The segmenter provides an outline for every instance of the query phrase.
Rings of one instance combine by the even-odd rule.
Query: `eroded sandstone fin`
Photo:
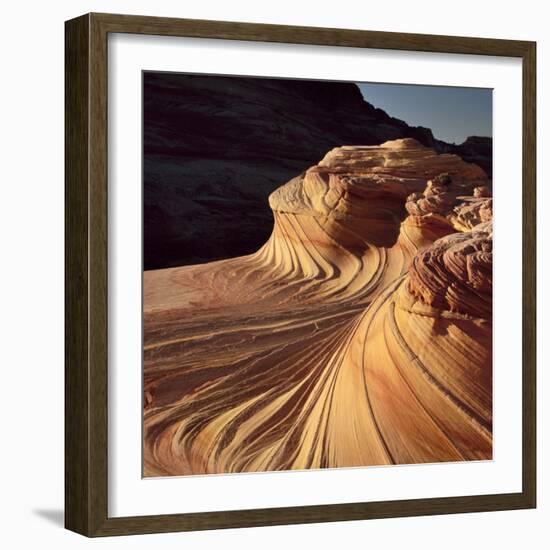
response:
[[[274,231],[266,244],[253,255],[193,266],[144,273],[144,471],[147,476],[318,468],[483,459],[492,457],[492,206],[490,183],[482,169],[453,155],[439,155],[410,138],[372,146],[345,146],[330,150],[318,164],[274,191],[268,200],[274,214]]]

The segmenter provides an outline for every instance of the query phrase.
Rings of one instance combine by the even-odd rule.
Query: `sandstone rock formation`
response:
[[[254,254],[207,264],[144,272],[144,471],[147,476],[358,466],[484,459],[492,457],[492,208],[489,182],[483,170],[450,154],[439,155],[410,138],[371,146],[346,146],[331,150],[320,162],[275,191],[269,198],[275,221],[270,239]]]
[[[352,145],[373,145],[400,138],[412,138],[441,152],[455,153],[482,166],[489,174],[491,163],[491,139],[473,138],[458,146],[437,141],[428,128],[412,127],[364,101],[359,88],[353,83],[159,73],[144,73],[144,264],[146,269],[188,265],[247,254],[257,250],[269,237],[274,219],[268,206],[268,196],[284,182],[312,166],[331,149],[344,143]]]

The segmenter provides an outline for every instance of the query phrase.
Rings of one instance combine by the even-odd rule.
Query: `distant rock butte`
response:
[[[271,238],[256,252],[246,256],[199,265],[145,272],[144,277],[144,473],[148,476],[296,469],[490,459],[492,455],[492,211],[490,184],[483,170],[452,154],[439,154],[410,138],[376,145],[335,147],[317,164],[272,193],[268,199],[275,219]]]

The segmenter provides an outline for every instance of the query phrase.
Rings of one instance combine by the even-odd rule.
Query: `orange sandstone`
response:
[[[253,255],[200,265],[144,272],[144,473],[149,476],[340,467],[482,459],[492,457],[492,307],[492,201],[485,172],[453,155],[440,155],[407,138],[375,146],[344,146],[330,151],[320,163],[276,190],[269,199],[275,222],[270,240]]]

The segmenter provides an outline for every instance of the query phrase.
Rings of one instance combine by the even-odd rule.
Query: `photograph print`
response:
[[[491,460],[493,451],[492,300],[493,183],[492,178],[492,93],[490,89],[155,72],[143,72],[143,476],[154,477],[341,468]]]

